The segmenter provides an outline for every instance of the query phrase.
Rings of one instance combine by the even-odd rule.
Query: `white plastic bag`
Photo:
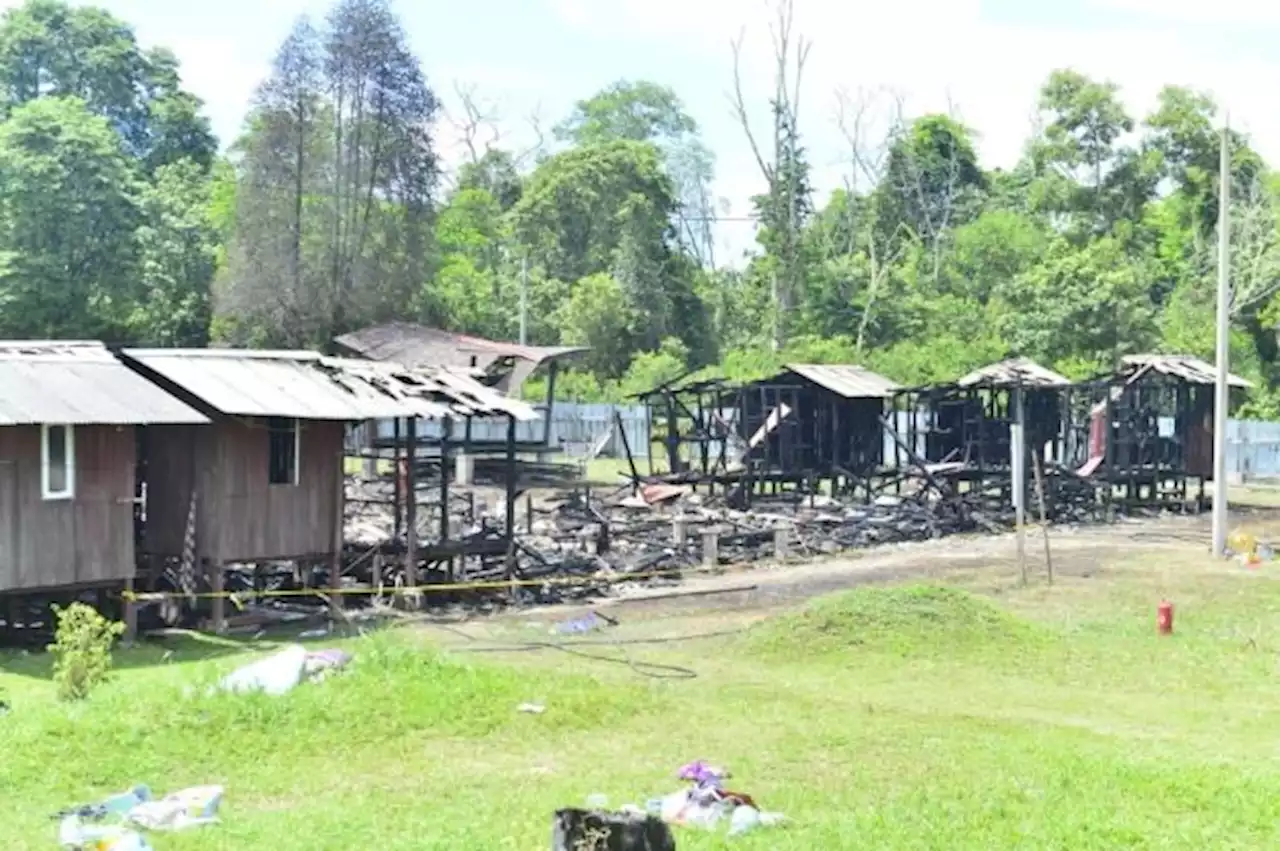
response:
[[[235,693],[259,691],[272,696],[278,696],[288,693],[301,682],[309,651],[300,645],[292,645],[278,653],[238,669],[223,679],[221,689]]]

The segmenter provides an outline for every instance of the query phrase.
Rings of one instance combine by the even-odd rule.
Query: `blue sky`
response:
[[[819,190],[836,187],[846,172],[843,138],[835,124],[836,91],[879,92],[869,113],[884,117],[899,97],[908,113],[950,109],[978,133],[981,154],[987,165],[1010,165],[1031,131],[1036,89],[1051,69],[1069,65],[1119,83],[1134,114],[1145,113],[1162,83],[1186,84],[1214,93],[1265,154],[1280,162],[1280,114],[1274,95],[1280,76],[1280,5],[1248,0],[812,0],[796,0],[797,28],[814,42],[802,85],[801,127],[814,161]],[[536,110],[546,128],[562,117],[575,101],[619,78],[656,80],[677,89],[717,156],[717,191],[730,218],[747,214],[747,199],[763,182],[727,100],[732,86],[731,39],[744,31],[744,86],[762,129],[772,74],[769,0],[472,0],[466,3],[399,0],[398,9],[430,81],[451,111],[456,111],[455,84],[469,85],[501,115],[497,125],[508,145],[523,147],[533,139],[527,117]],[[100,0],[99,4],[134,25],[143,44],[163,44],[178,53],[188,87],[204,99],[216,130],[225,141],[238,130],[248,99],[294,20],[301,14],[324,15],[328,0],[221,0],[215,3],[186,3],[175,0]],[[750,241],[750,222],[728,222],[719,229],[727,251],[737,253]],[[450,162],[461,156],[455,129],[446,118],[439,128],[441,147]],[[0,0],[1,9],[18,3]]]

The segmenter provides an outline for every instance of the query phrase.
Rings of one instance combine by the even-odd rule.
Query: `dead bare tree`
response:
[[[836,123],[847,144],[848,164],[844,178],[845,188],[851,198],[867,195],[881,185],[885,178],[891,152],[905,125],[902,96],[884,89],[874,90],[860,89],[852,94],[845,90],[838,91],[836,98]],[[855,252],[859,236],[865,246],[868,268],[867,302],[861,316],[855,342],[856,351],[862,352],[877,300],[896,262],[900,259],[910,243],[910,237],[900,223],[887,235],[878,226],[876,206],[872,204],[866,207],[867,213],[851,227],[849,252]],[[883,106],[885,99],[889,101],[887,108]]]
[[[1259,308],[1280,290],[1280,236],[1277,217],[1277,198],[1260,180],[1256,179],[1242,192],[1237,189],[1231,205],[1230,226],[1231,253],[1229,260],[1231,318],[1236,319]],[[1204,280],[1212,282],[1217,267],[1217,240],[1201,239],[1200,265]]]
[[[536,163],[546,151],[547,143],[547,136],[542,115],[543,107],[539,101],[528,114],[525,119],[533,137],[532,142],[513,155],[513,162],[520,168],[527,168]]]
[[[781,251],[782,275],[775,292],[775,310],[778,314],[774,336],[774,347],[781,348],[785,342],[785,321],[803,282],[799,256],[807,189],[796,166],[801,84],[812,41],[794,34],[794,0],[776,0],[774,23],[769,27],[775,62],[772,108],[773,150],[767,159],[753,129],[743,89],[741,71],[745,31],[731,43],[733,55],[733,109],[768,188],[769,198],[781,208],[773,210],[770,225],[777,229]]]
[[[500,109],[496,102],[480,97],[476,84],[454,81],[453,85],[459,107],[447,114],[457,130],[470,161],[473,165],[478,164],[483,156],[497,146],[502,136],[500,125]]]
[[[951,231],[957,210],[961,186],[962,166],[958,139],[953,136],[948,144],[941,174],[930,174],[910,146],[901,146],[904,167],[894,188],[905,197],[913,198],[916,216],[915,238],[929,249],[932,279],[936,285],[939,278],[947,239]],[[946,116],[958,124],[957,112],[949,94]],[[901,117],[900,105],[898,127],[904,131],[906,123]]]

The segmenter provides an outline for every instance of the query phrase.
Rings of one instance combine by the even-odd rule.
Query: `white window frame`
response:
[[[294,446],[293,467],[291,481],[286,483],[268,483],[274,486],[281,487],[296,486],[300,484],[301,451],[301,420],[297,418],[280,418],[291,422],[294,435]]]
[[[76,473],[74,427],[69,424],[42,424],[41,429],[41,489],[42,499],[48,501],[74,499],[76,486]],[[50,455],[50,428],[62,428],[64,437],[64,451],[66,467],[66,488],[61,491],[53,491],[50,487],[51,460]]]

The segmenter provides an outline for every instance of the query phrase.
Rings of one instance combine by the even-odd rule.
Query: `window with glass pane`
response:
[[[74,454],[73,431],[71,425],[44,425],[42,429],[42,463],[41,467],[42,495],[44,499],[61,499],[70,498],[74,492]]]

